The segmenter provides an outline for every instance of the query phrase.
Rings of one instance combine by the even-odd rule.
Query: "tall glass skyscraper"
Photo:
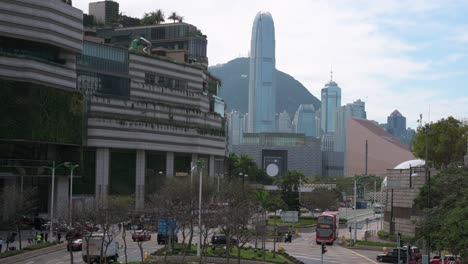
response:
[[[335,132],[335,113],[337,109],[341,106],[341,88],[337,84],[337,83],[332,80],[329,81],[321,91],[321,133],[330,133]]]
[[[275,40],[274,23],[270,13],[258,12],[253,23],[252,31],[249,72],[249,117],[248,130],[250,133],[271,132],[275,132],[276,128],[276,120],[275,116],[276,112],[276,87],[275,64]]]
[[[306,136],[310,136],[317,137],[316,130],[316,114],[314,106],[311,104],[301,104],[295,114],[294,122],[295,124],[295,132],[298,133],[302,133],[306,135]]]

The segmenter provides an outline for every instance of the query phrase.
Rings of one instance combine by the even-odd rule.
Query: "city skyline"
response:
[[[468,90],[463,85],[468,79],[468,75],[461,70],[468,65],[467,49],[464,44],[468,41],[466,30],[468,22],[464,15],[468,7],[456,1],[445,2],[429,1],[386,1],[382,2],[350,1],[313,1],[296,1],[294,5],[282,3],[278,1],[232,2],[209,1],[193,2],[183,0],[175,2],[161,2],[156,6],[147,0],[134,1],[120,0],[120,11],[129,16],[142,17],[143,13],[161,9],[168,15],[173,11],[178,12],[189,23],[195,24],[208,38],[208,56],[212,65],[226,62],[240,56],[247,57],[249,52],[252,19],[259,10],[268,10],[276,19],[277,69],[287,72],[304,84],[312,94],[318,97],[332,67],[335,72],[335,78],[343,89],[343,103],[351,102],[359,98],[367,103],[368,118],[384,124],[389,113],[397,109],[408,118],[408,126],[415,128],[420,113],[425,120],[435,121],[450,115],[460,119],[467,117]],[[87,13],[89,0],[74,0],[73,5]],[[217,10],[208,16],[198,15],[205,10]]]

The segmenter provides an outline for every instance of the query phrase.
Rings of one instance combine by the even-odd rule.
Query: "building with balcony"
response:
[[[0,1],[0,114],[0,189],[5,190],[22,192],[34,187],[38,204],[34,211],[28,213],[50,213],[51,185],[51,170],[42,166],[52,166],[52,160],[58,164],[64,161],[80,163],[80,149],[83,143],[83,130],[85,107],[85,97],[76,89],[76,57],[83,49],[82,11],[58,0],[22,0],[20,1]],[[68,197],[68,172],[62,167],[56,170],[55,194],[56,208],[61,208],[67,205]],[[17,206],[14,197],[2,197],[0,205],[3,220],[8,219],[10,211],[7,206]],[[80,171],[75,172],[80,176]]]

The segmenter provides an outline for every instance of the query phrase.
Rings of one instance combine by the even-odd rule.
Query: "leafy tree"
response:
[[[436,123],[432,123],[423,127],[419,127],[414,138],[413,148],[413,152],[417,157],[425,159],[425,134],[427,130],[428,152],[428,159],[435,168],[443,168],[449,165],[450,163],[463,161],[463,157],[466,150],[466,144],[468,137],[468,126],[464,125],[458,120],[452,117],[448,117],[447,119],[442,119]]]
[[[330,190],[323,188],[319,188],[310,193],[304,194],[301,201],[303,206],[311,211],[317,208],[323,211],[332,208],[338,208],[339,203],[340,193],[336,190]]]
[[[165,17],[164,12],[160,9],[159,9],[154,12],[146,13],[145,13],[143,18],[141,20],[141,24],[144,25],[149,25],[160,24],[161,22],[165,22]]]
[[[464,259],[463,264],[468,260],[468,191],[468,168],[449,168],[432,177],[430,182],[423,187],[415,201],[419,208],[425,210],[420,225],[422,229],[418,237],[430,240],[432,249],[441,251],[448,250],[455,254],[461,254]]]
[[[167,18],[173,20],[173,23],[177,22],[175,21],[178,20],[179,16],[176,12],[172,12],[170,16]]]
[[[281,190],[281,197],[285,203],[288,207],[288,210],[293,210],[298,211],[300,206],[299,201],[299,196],[298,189],[300,182],[305,178],[302,172],[295,170],[290,170],[286,174],[280,178],[279,186]]]

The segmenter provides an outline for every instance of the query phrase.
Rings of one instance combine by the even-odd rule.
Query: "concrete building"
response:
[[[400,233],[404,236],[411,237],[415,237],[418,231],[417,223],[422,215],[422,211],[415,205],[414,200],[426,182],[424,164],[424,160],[408,160],[398,165],[392,169],[387,170],[383,184],[384,185],[383,192],[385,193],[386,199],[384,214],[384,222],[383,227],[384,231],[391,233]],[[432,169],[428,172],[434,177],[438,172]]]
[[[306,135],[307,136],[313,137],[317,137],[316,130],[317,132],[316,123],[316,114],[314,106],[311,104],[307,105],[303,104],[301,104],[295,114],[294,120],[295,132],[298,133],[302,133]]]
[[[277,132],[282,133],[292,133],[292,124],[290,114],[285,110],[278,115],[278,120],[277,124],[278,124]]]
[[[186,23],[165,23],[167,24],[148,25],[129,27],[98,27],[96,30],[96,36],[104,39],[104,43],[128,49],[133,40],[138,38],[143,37],[152,43],[152,48],[155,54],[168,57],[168,53],[178,53],[171,57],[179,63],[188,62],[202,65],[206,68],[208,64],[207,51],[207,38],[196,26]]]
[[[249,117],[249,121],[248,132],[252,133],[269,132],[275,132],[276,128],[276,120],[275,116],[276,112],[276,83],[275,60],[275,35],[273,19],[270,13],[259,12],[255,17],[252,30],[249,71],[249,103],[248,107]]]
[[[329,81],[321,91],[321,119],[320,117],[321,123],[321,133],[331,133],[335,132],[335,113],[337,109],[341,106],[341,88],[337,84],[337,83],[332,80]]]
[[[93,2],[89,3],[89,15],[92,15],[94,19],[94,22],[99,25],[110,25],[114,23],[117,23],[119,18],[119,3],[111,0],[107,0],[103,1]]]
[[[228,114],[229,130],[229,144],[232,145],[240,145],[243,140],[243,133],[246,132],[245,129],[245,124],[244,115],[241,113],[236,111],[232,111],[232,112]]]
[[[232,150],[235,154],[239,155],[243,154],[251,156],[255,161],[259,168],[266,170],[267,174],[274,177],[278,177],[290,170],[298,170],[304,173],[304,176],[311,177],[322,173],[322,155],[320,149],[320,139],[313,137],[307,137],[303,134],[281,133],[246,133],[244,136],[244,142],[239,145],[234,145]]]
[[[51,169],[45,169],[41,166],[52,166],[52,160],[58,164],[64,161],[76,163],[80,161],[79,149],[82,144],[84,115],[84,97],[76,90],[76,57],[82,50],[83,29],[82,22],[82,11],[58,0],[24,0],[20,1],[0,1],[0,8],[0,81],[0,161],[0,190],[21,191],[33,187],[37,187],[38,206],[34,213],[50,214],[51,185]],[[68,177],[58,177],[68,175],[68,171],[62,167],[56,171],[54,195],[55,195],[56,210],[67,206],[68,198]],[[11,197],[1,197],[0,206],[5,209],[5,203],[14,204]],[[3,210],[1,221],[8,217],[8,210]],[[81,173],[78,169],[77,176]]]
[[[346,166],[345,175],[349,176],[360,175],[364,174],[367,166],[367,174],[381,175],[385,173],[388,168],[392,168],[405,161],[414,159],[414,155],[410,151],[408,146],[404,144],[398,139],[387,132],[375,124],[371,121],[357,118],[349,118],[347,122],[346,141]],[[367,142],[367,163],[366,162],[366,140]]]
[[[98,201],[104,200],[110,194],[136,194],[136,208],[143,208],[145,196],[161,186],[165,177],[189,176],[192,163],[200,159],[205,160],[206,168],[205,175],[223,174],[222,165],[227,152],[223,115],[224,106],[221,113],[215,112],[217,102],[218,82],[207,72],[197,67],[182,63],[169,62],[149,55],[129,54],[127,50],[100,44],[85,42],[83,54],[79,60],[79,88],[88,94],[87,132],[86,143],[87,157],[95,160],[95,173],[91,171],[81,179],[85,182],[95,177],[94,192]]]
[[[335,123],[335,139],[334,150],[338,152],[345,152],[346,142],[346,128],[347,120],[353,117],[355,118],[366,119],[365,103],[359,99],[353,103],[349,103],[341,107],[336,110]]]

